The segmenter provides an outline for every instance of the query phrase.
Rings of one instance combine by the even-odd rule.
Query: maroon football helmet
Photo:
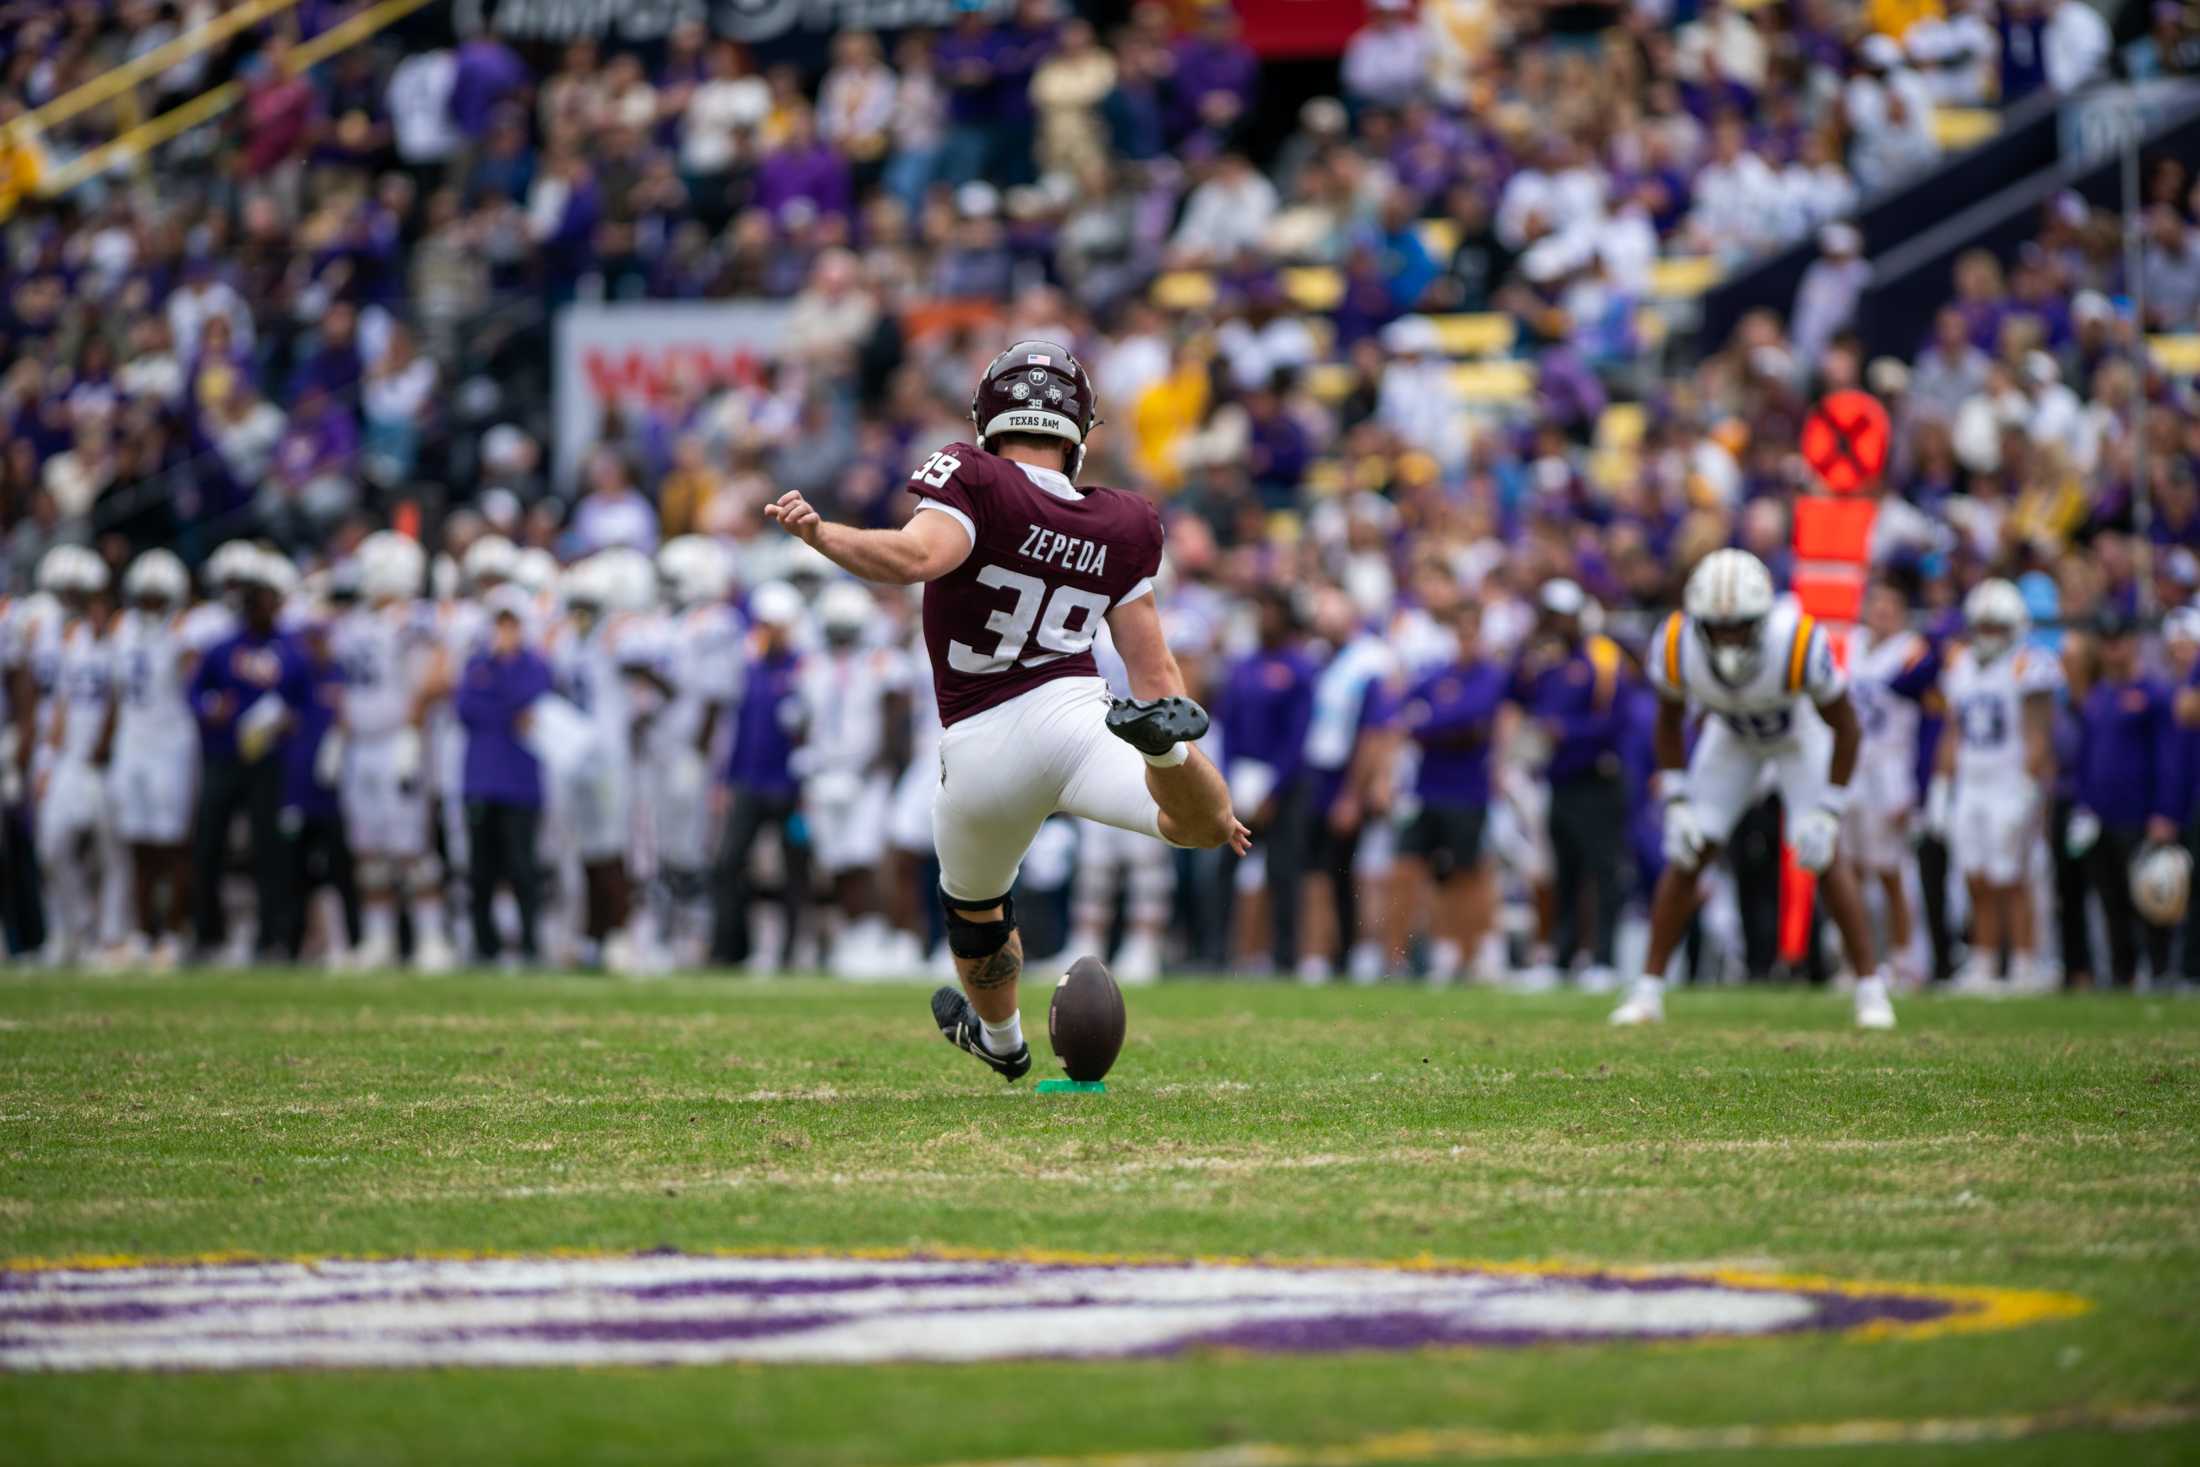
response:
[[[1063,345],[1043,340],[1025,340],[1012,345],[992,360],[975,388],[970,411],[978,447],[984,450],[993,434],[1025,433],[1063,438],[1072,446],[1067,459],[1070,478],[1075,479],[1084,459],[1088,432],[1099,423],[1092,381],[1083,366]]]

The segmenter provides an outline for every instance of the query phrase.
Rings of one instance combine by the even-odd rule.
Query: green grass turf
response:
[[[2085,1295],[2092,1313],[2010,1331],[1891,1342],[1800,1337],[1757,1343],[1319,1358],[1209,1357],[1108,1364],[136,1376],[0,1377],[0,1457],[19,1462],[755,1461],[916,1463],[1025,1454],[1343,1441],[1422,1426],[1561,1435],[1614,1428],[1941,1418],[2200,1402],[2200,1002],[2100,998],[2018,1003],[1910,1002],[1896,1035],[1855,1034],[1840,999],[1793,992],[1679,994],[1663,1030],[1612,1033],[1599,999],[1190,983],[1130,994],[1131,1036],[1105,1097],[1036,1098],[949,1051],[928,1028],[924,990],[745,981],[190,975],[171,979],[0,979],[0,1255],[387,1252],[440,1249],[886,1246],[1709,1264],[1870,1280],[2037,1287]],[[2072,1434],[2012,1446],[1811,1451],[1809,1461],[2003,1462],[2200,1460],[2200,1427],[2128,1435]],[[1045,990],[1032,989],[1026,1025],[1043,1048]]]

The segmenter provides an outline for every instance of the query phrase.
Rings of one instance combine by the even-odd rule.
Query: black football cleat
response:
[[[1183,696],[1151,700],[1113,699],[1105,721],[1109,732],[1151,757],[1166,754],[1175,744],[1196,742],[1209,730],[1210,716],[1197,702]]]
[[[931,998],[932,1014],[942,1036],[949,1043],[973,1055],[1008,1082],[1014,1082],[1029,1072],[1033,1061],[1028,1044],[1021,1045],[1013,1055],[999,1056],[988,1049],[985,1043],[981,1019],[962,991],[955,987],[942,985]]]

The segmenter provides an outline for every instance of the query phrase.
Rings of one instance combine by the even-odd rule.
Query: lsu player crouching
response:
[[[1792,600],[1776,597],[1768,570],[1755,556],[1731,548],[1708,555],[1688,578],[1683,610],[1664,621],[1645,658],[1661,701],[1654,735],[1667,862],[1653,898],[1651,939],[1644,970],[1611,1021],[1630,1026],[1663,1020],[1664,975],[1696,908],[1700,873],[1757,797],[1767,771],[1783,799],[1789,844],[1801,866],[1821,876],[1821,888],[1858,981],[1854,996],[1856,1024],[1863,1028],[1890,1029],[1895,1021],[1886,974],[1874,961],[1862,899],[1853,872],[1834,858],[1861,739],[1860,725],[1824,633]],[[1684,759],[1685,719],[1691,702],[1709,715],[1692,757]]]

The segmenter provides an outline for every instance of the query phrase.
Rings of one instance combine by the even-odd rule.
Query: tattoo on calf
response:
[[[1016,981],[1020,976],[1023,960],[1019,942],[1013,940],[998,952],[980,962],[966,978],[973,988],[993,989]]]

